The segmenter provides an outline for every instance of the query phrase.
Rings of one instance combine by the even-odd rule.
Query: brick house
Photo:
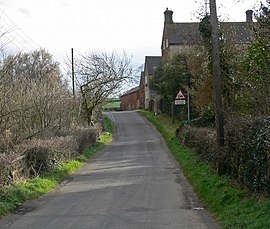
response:
[[[154,76],[155,71],[160,65],[162,60],[162,56],[146,56],[145,59],[144,70],[145,71],[141,72],[140,82],[139,86],[132,89],[121,96],[121,109],[124,110],[134,110],[142,108],[147,109],[151,108],[152,109],[156,109],[157,104],[156,103],[158,94],[150,88],[149,83],[150,79]]]
[[[157,98],[157,93],[150,88],[149,83],[152,77],[153,77],[156,70],[160,65],[162,61],[162,57],[160,56],[147,56],[145,57],[144,72],[144,83],[145,99],[144,108],[147,109],[152,109],[154,108],[150,106],[156,106],[154,105],[156,102]]]
[[[167,8],[164,14],[164,24],[162,37],[161,50],[161,57],[145,57],[145,67],[144,71],[145,75],[145,108],[150,109],[154,111],[158,110],[159,95],[149,88],[149,80],[154,74],[155,70],[160,64],[176,54],[192,48],[197,47],[203,44],[203,39],[199,29],[200,22],[187,22],[175,23],[173,20],[173,12]],[[246,10],[246,22],[221,22],[220,27],[224,35],[223,39],[228,40],[241,46],[245,47],[250,41],[252,36],[253,16],[253,10]]]
[[[162,37],[161,51],[162,53],[162,60],[164,61],[176,54],[186,49],[196,45],[199,45],[203,40],[199,30],[199,22],[185,22],[177,23],[173,22],[173,11],[167,9],[164,13],[164,25]],[[253,22],[253,10],[246,10],[246,22],[221,22],[220,25],[221,31],[223,31],[225,40],[230,40],[235,43],[243,46],[249,43],[251,38],[251,34]]]
[[[139,92],[140,108],[145,108],[145,76],[144,72],[141,72],[140,82],[139,87],[139,89],[140,87]]]
[[[159,95],[149,87],[149,80],[153,77],[156,70],[164,61],[176,54],[193,47],[202,44],[203,40],[199,30],[199,22],[185,22],[177,23],[173,22],[173,11],[167,9],[164,13],[164,25],[162,37],[161,52],[161,56],[145,56],[144,70],[141,74],[139,86],[132,89],[123,95],[121,97],[121,106],[122,110],[135,110],[140,108],[149,109],[154,111],[158,111]],[[249,9],[246,13],[246,22],[221,22],[220,25],[221,29],[224,33],[224,39],[232,40],[235,43],[244,46],[250,42],[253,22],[253,11]]]

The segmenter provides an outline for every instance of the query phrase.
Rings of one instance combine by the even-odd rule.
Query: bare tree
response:
[[[68,128],[73,125],[76,107],[76,103],[73,99],[72,93],[68,89],[67,84],[62,81],[60,70],[57,63],[53,61],[50,54],[43,50],[39,50],[31,53],[18,54],[14,56],[9,56],[3,60],[0,70],[0,139],[2,135],[2,138],[5,146],[8,132],[11,141],[15,144],[38,135],[53,134],[63,128]]]
[[[104,103],[106,98],[120,91],[124,83],[132,80],[132,75],[133,71],[131,65],[131,57],[124,52],[121,55],[116,52],[108,53],[103,51],[101,52],[94,52],[96,51],[81,55],[79,58],[75,59],[75,63],[77,76],[77,82],[79,86],[82,99],[82,105],[88,125],[90,125],[93,117],[92,117],[94,109],[103,103]]]

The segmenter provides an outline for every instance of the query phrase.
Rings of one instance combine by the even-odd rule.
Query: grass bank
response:
[[[27,180],[21,183],[15,184],[6,188],[0,192],[0,216],[3,216],[13,211],[25,201],[35,199],[47,193],[57,186],[61,182],[65,179],[71,174],[82,166],[85,162],[89,158],[100,150],[107,144],[112,140],[112,136],[113,126],[111,121],[107,118],[105,118],[106,131],[102,134],[100,138],[90,149],[86,151],[78,157],[71,160],[66,161],[65,163],[58,167],[52,172],[42,177],[38,177],[33,179]]]
[[[105,105],[103,105],[103,109],[106,110],[111,111],[109,110],[113,110],[117,111],[120,110],[120,106],[121,102],[119,98],[115,98],[113,99],[109,99]]]
[[[249,229],[270,229],[270,199],[265,197],[256,197],[246,192],[233,181],[225,177],[218,176],[215,171],[212,170],[211,167],[203,163],[199,162],[195,154],[189,149],[183,147],[178,141],[175,136],[175,131],[179,125],[176,120],[173,125],[171,119],[171,118],[163,114],[156,116],[150,112],[144,111],[140,112],[151,122],[152,122],[163,136],[171,152],[179,163],[185,175],[196,191],[200,199],[208,210],[216,217],[222,228],[238,229],[242,228]]]

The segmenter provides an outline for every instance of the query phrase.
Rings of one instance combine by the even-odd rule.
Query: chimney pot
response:
[[[253,22],[253,11],[251,10],[247,10],[246,13],[246,22]]]
[[[173,18],[172,14],[173,16],[173,11],[172,11],[167,8],[166,7],[166,11],[164,13],[164,23],[167,24],[172,24],[173,22]]]

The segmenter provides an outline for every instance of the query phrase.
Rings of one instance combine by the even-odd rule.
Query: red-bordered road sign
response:
[[[183,93],[181,89],[180,89],[177,94],[175,98],[175,100],[186,100],[186,97]]]

